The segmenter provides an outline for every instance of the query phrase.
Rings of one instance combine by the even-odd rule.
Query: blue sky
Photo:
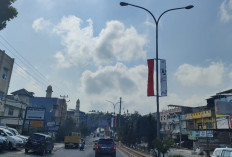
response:
[[[0,49],[5,50],[8,55],[15,58],[15,63],[9,93],[22,88],[35,92],[35,96],[45,96],[46,87],[51,84],[53,88],[53,98],[62,95],[69,95],[68,108],[74,108],[76,100],[80,98],[81,110],[88,112],[90,110],[113,111],[113,107],[107,100],[117,103],[122,96],[124,110],[135,111],[145,114],[156,111],[156,97],[146,97],[147,75],[147,59],[155,57],[155,28],[153,19],[146,11],[129,6],[121,8],[119,0],[17,0],[14,5],[18,11],[18,17],[7,23],[7,28],[0,32]],[[206,105],[206,99],[218,92],[231,88],[232,78],[231,62],[232,54],[232,0],[188,0],[131,0],[126,2],[145,7],[153,13],[156,18],[164,11],[168,9],[190,5],[194,5],[194,9],[172,11],[163,16],[159,24],[159,58],[166,59],[167,63],[168,87],[168,96],[160,98],[160,109],[166,109],[169,104],[189,106],[197,106]],[[27,59],[25,62],[20,56]]]

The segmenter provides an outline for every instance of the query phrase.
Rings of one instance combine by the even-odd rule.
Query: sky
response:
[[[120,0],[17,0],[13,5],[18,11],[18,16],[7,23],[7,27],[0,32],[0,49],[5,51],[10,57],[15,58],[15,62],[8,93],[24,88],[31,92],[35,92],[34,96],[42,97],[46,96],[46,89],[48,85],[52,85],[53,91],[52,97],[66,96],[68,108],[75,108],[77,99],[80,99],[80,109],[85,112],[93,110],[105,112],[113,112],[114,108],[112,103],[116,104],[116,114],[119,110],[119,100],[122,96],[122,113],[127,111],[132,112],[137,111],[142,115],[156,112],[156,97],[147,97],[147,59],[155,58],[156,51],[155,38],[155,24],[152,16],[144,10],[130,6],[119,6]],[[167,60],[167,81],[168,95],[160,98],[160,111],[168,109],[167,105],[198,106],[206,105],[206,100],[217,93],[232,88],[232,10],[232,0],[142,0],[125,0],[125,2],[141,6],[152,12],[157,19],[165,10],[193,5],[195,7],[189,10],[184,9],[171,11],[163,15],[158,26],[159,58]]]

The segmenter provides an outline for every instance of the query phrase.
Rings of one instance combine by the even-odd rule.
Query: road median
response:
[[[123,144],[119,142],[117,143],[118,147],[117,147],[119,150],[120,151],[125,155],[128,157],[152,157],[149,155],[144,153],[128,147]]]

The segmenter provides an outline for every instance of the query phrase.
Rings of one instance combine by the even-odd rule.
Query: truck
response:
[[[79,144],[81,143],[81,133],[75,132],[73,132],[67,136],[65,136],[64,141],[65,145],[65,149],[70,148],[79,148]]]

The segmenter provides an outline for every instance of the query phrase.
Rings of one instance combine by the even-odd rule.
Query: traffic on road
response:
[[[93,150],[93,141],[97,140],[97,138],[93,138],[92,136],[89,136],[85,138],[85,145],[83,150],[77,149],[78,148],[73,148],[65,149],[64,144],[65,143],[54,143],[54,147],[52,152],[50,153],[42,154],[38,151],[30,151],[26,153],[24,148],[18,148],[11,151],[9,150],[3,150],[0,152],[0,156],[9,157],[33,157],[42,156],[61,157],[95,157],[95,150]],[[116,147],[116,157],[124,157],[124,156]]]

